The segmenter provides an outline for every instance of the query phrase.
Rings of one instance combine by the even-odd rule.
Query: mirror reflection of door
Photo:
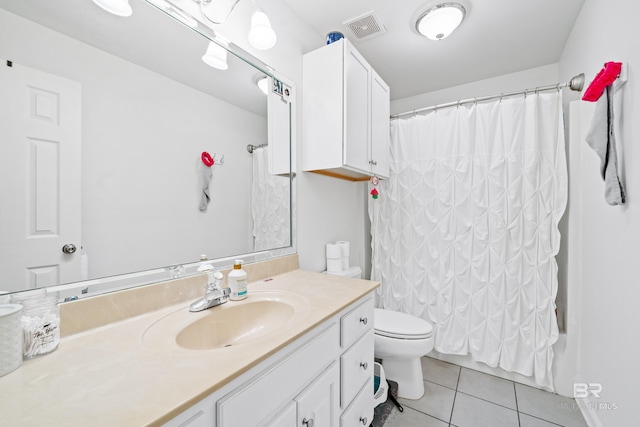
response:
[[[81,168],[81,88],[79,83],[4,60],[0,67],[0,121],[1,140],[0,173],[0,240],[0,271],[2,275],[0,291],[13,291],[43,287],[81,280],[80,254],[81,250]]]

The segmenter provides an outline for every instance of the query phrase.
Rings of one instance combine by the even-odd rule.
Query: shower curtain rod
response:
[[[250,144],[246,147],[248,152],[253,155],[253,151],[256,149],[261,148],[268,146],[268,144],[264,143],[266,144],[254,145]]]
[[[585,77],[584,73],[580,74],[575,76],[567,83],[560,83],[553,85],[544,86],[533,89],[526,89],[522,91],[518,91],[474,98],[471,98],[448,103],[440,104],[408,111],[401,113],[391,114],[390,119],[396,119],[403,116],[444,108],[485,101],[511,96],[523,94],[553,90],[558,90],[567,87],[574,91],[581,91],[584,85]]]

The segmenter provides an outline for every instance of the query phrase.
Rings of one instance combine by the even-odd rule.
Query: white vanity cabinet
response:
[[[353,180],[365,180],[374,175],[385,178],[389,177],[389,160],[390,92],[388,86],[346,38],[303,55],[303,170]]]
[[[373,416],[373,299],[371,295],[367,295],[339,313],[326,320],[307,333],[167,423],[165,427],[264,427],[344,427],[370,424]]]

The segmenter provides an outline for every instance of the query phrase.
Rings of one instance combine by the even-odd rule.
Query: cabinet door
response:
[[[296,427],[296,403],[292,400],[282,411],[268,422],[264,427]]]
[[[389,88],[383,80],[372,70],[371,99],[371,156],[372,166],[371,170],[374,174],[385,178],[389,178],[389,152],[390,130],[390,92]]]
[[[338,427],[339,417],[339,371],[337,362],[333,362],[330,366],[301,393],[295,399],[298,406],[297,427],[303,427],[319,426],[328,427]]]
[[[344,135],[343,145],[344,165],[369,174],[370,168],[369,142],[370,138],[370,93],[369,89],[371,68],[361,55],[352,47],[350,43],[346,43],[345,53],[344,74],[345,83]]]

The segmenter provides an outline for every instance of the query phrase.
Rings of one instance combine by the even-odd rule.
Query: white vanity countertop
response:
[[[284,291],[301,295],[308,301],[296,309],[296,320],[269,334],[268,339],[258,339],[218,350],[188,350],[175,345],[142,339],[146,330],[170,314],[188,310],[189,300],[64,337],[55,352],[23,362],[22,367],[0,379],[0,424],[8,426],[159,426],[187,409],[376,288],[379,283],[297,270],[264,280],[250,283],[248,300],[264,291]],[[202,317],[202,312],[187,314]],[[231,300],[221,307],[237,303]]]

